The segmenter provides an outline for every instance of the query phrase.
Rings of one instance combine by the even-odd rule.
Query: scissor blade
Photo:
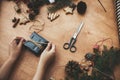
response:
[[[85,23],[81,22],[79,27],[78,28],[76,34],[77,32],[77,36],[78,35],[82,28],[84,24]]]
[[[73,36],[74,39],[76,39],[83,26],[85,24],[82,22],[81,21],[80,25],[76,31]]]

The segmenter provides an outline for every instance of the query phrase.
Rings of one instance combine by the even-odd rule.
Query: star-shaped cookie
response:
[[[62,10],[64,10],[66,14],[73,14],[73,8],[72,8],[68,6],[69,7],[66,7]]]

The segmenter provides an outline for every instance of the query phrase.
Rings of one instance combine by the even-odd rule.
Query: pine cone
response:
[[[80,66],[78,62],[71,60],[73,61],[70,61],[67,63],[65,67],[65,71],[68,76],[73,77],[76,75],[77,75],[83,71],[80,69]]]
[[[84,14],[86,12],[87,6],[85,2],[81,1],[77,4],[77,12],[80,14]]]

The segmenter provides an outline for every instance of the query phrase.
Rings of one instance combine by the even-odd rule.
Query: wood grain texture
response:
[[[92,52],[92,48],[95,43],[100,40],[106,38],[112,38],[114,47],[118,47],[119,45],[118,38],[117,27],[115,19],[115,14],[113,0],[101,0],[101,1],[106,9],[107,11],[108,12],[104,12],[103,8],[101,6],[98,2],[97,0],[84,0],[87,4],[87,10],[85,15],[79,15],[76,10],[75,10],[73,15],[65,15],[64,11],[62,10],[58,11],[59,14],[60,12],[60,17],[54,21],[52,22],[50,22],[47,18],[47,8],[48,7],[44,6],[40,9],[40,15],[37,16],[37,20],[38,18],[41,22],[45,22],[44,29],[43,31],[39,32],[39,34],[55,44],[56,44],[56,59],[54,63],[50,66],[46,73],[46,79],[47,79],[51,76],[55,77],[56,79],[57,80],[63,79],[65,73],[64,72],[64,67],[66,63],[70,60],[75,60],[80,62],[81,60],[87,52]],[[12,24],[11,19],[15,16],[20,17],[21,19],[22,16],[15,13],[14,8],[13,8],[15,4],[12,2],[8,2],[4,1],[6,2],[2,2],[1,6],[0,15],[0,67],[8,57],[9,56],[8,51],[9,44],[12,40],[14,38],[17,36],[21,36],[25,38],[25,39],[29,39],[29,37],[31,33],[29,31],[29,27],[33,24],[31,23],[26,24],[28,25],[22,26],[18,25],[16,28],[12,28],[13,22]],[[34,56],[32,53],[26,50],[24,51],[23,51],[22,55],[15,66],[15,68],[13,72],[12,71],[10,80],[31,80],[33,77],[36,70],[39,59],[39,57]],[[77,41],[75,45],[77,48],[77,52],[73,54],[68,50],[64,50],[63,48],[63,44],[66,42],[68,42],[76,29],[80,23],[80,21],[83,21],[85,24],[77,39]],[[108,46],[111,46],[111,42],[109,41],[105,42]],[[80,0],[76,0],[78,1]]]

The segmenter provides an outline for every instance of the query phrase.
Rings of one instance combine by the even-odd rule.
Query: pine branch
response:
[[[103,75],[111,80],[115,80],[114,77],[107,74],[103,72],[96,68],[93,68],[93,70],[97,71]]]
[[[120,49],[119,49],[112,47],[109,49],[105,46],[102,47],[104,47],[102,52],[95,52],[95,56],[96,56],[94,60],[95,66],[94,67],[98,69],[100,73],[104,74],[102,73],[104,73],[105,76],[107,73],[107,75],[111,75],[114,76],[114,67],[120,64],[120,60],[119,62],[120,56]]]
[[[72,2],[72,0],[57,0],[55,4],[49,7],[48,6],[48,11],[52,13],[52,12],[56,12],[58,10],[70,5]]]
[[[94,66],[92,71],[92,75],[90,77],[88,74],[83,71],[80,72],[82,73],[75,73],[74,80],[115,80],[114,71],[114,67],[118,65],[120,65],[120,60],[119,62],[120,56],[120,49],[112,47],[109,49],[105,46],[104,45],[103,51],[95,50],[94,54],[95,56],[93,62],[94,62]]]

